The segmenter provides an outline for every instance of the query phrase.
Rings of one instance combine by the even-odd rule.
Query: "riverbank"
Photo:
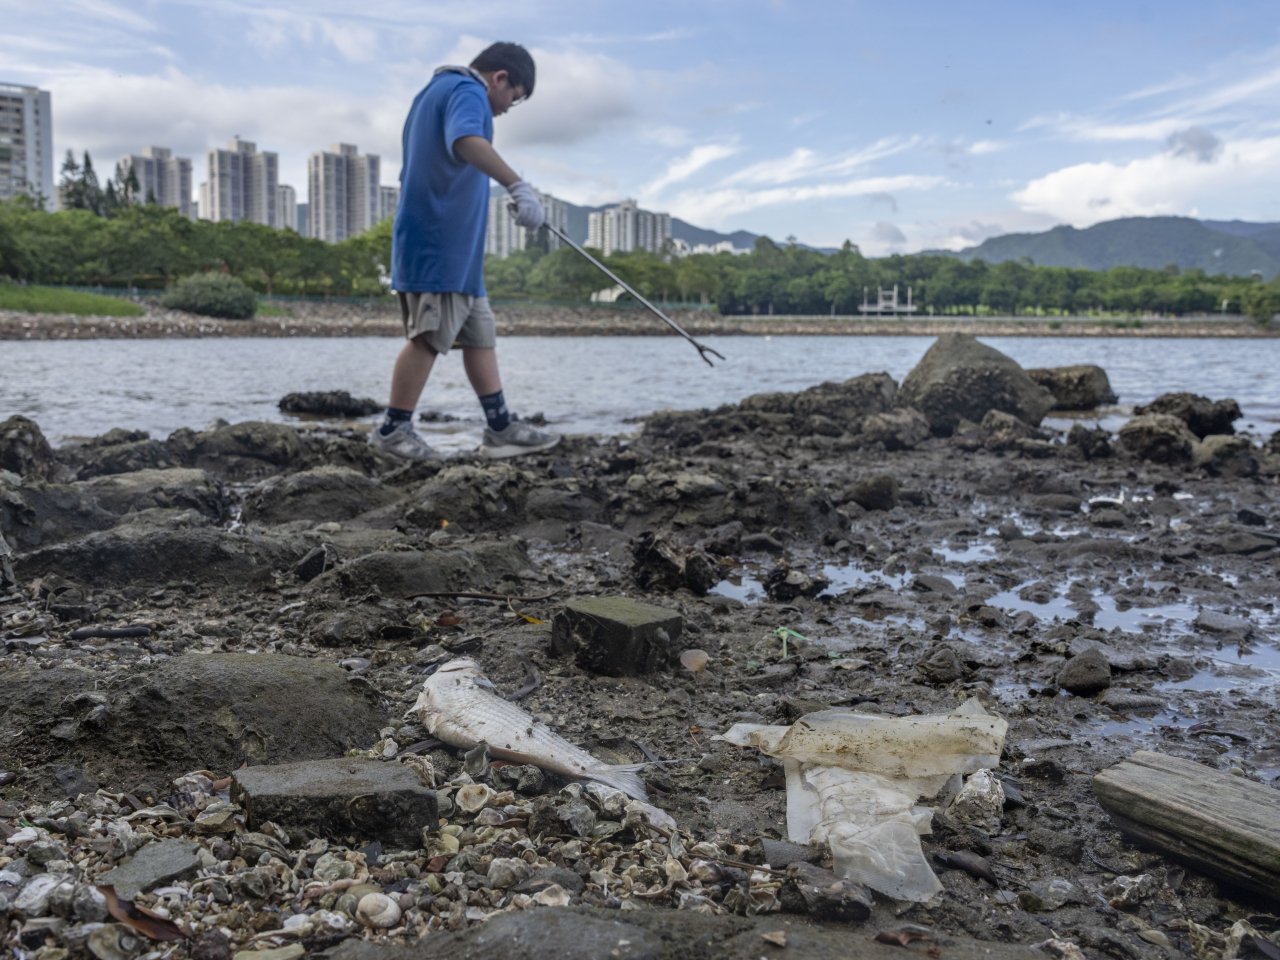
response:
[[[1175,337],[1275,338],[1280,335],[1279,326],[1261,327],[1250,319],[1212,316],[1122,319],[1089,317],[1042,318],[1034,317],[924,317],[881,319],[829,316],[722,316],[710,311],[671,311],[671,318],[694,336],[780,336],[784,335],[935,336],[956,331],[980,336]],[[0,311],[0,340],[53,340],[230,337],[397,336],[402,332],[397,308],[389,301],[365,304],[336,303],[272,304],[282,315],[239,321],[203,317],[144,304],[145,314],[138,317],[87,316]],[[668,335],[668,329],[659,319],[641,308],[500,304],[494,304],[501,335],[560,336]]]

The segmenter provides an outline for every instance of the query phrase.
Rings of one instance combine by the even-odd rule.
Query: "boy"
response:
[[[507,410],[496,360],[495,322],[482,280],[490,178],[505,186],[516,206],[516,224],[533,230],[541,227],[546,216],[535,192],[506,163],[492,146],[493,119],[532,95],[535,82],[535,63],[524,46],[506,42],[490,45],[468,67],[441,66],[413,102],[404,127],[400,201],[393,228],[391,285],[399,294],[406,339],[393,368],[389,404],[383,424],[371,436],[371,444],[385,452],[416,461],[440,458],[413,428],[412,416],[436,358],[456,345],[462,348],[465,371],[487,418],[481,452],[487,457],[508,457],[553,447],[560,438],[519,420]]]

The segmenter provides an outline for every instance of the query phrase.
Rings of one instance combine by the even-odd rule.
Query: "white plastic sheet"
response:
[[[986,713],[974,698],[947,715],[884,717],[837,708],[803,716],[789,727],[738,723],[717,739],[755,749],[782,760],[787,779],[787,833],[791,842],[825,844],[831,848],[836,872],[896,899],[925,902],[942,889],[925,858],[918,837],[929,832],[933,812],[919,801],[935,798],[948,782],[998,764],[1007,728],[1006,720]]]

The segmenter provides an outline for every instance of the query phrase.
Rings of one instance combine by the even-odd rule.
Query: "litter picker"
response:
[[[574,249],[664,322],[676,333],[692,344],[699,352],[703,360],[710,366],[714,365],[708,354],[724,361],[725,357],[712,348],[699,342],[675,322],[583,248],[558,229],[550,224],[546,224],[548,230],[566,244]]]

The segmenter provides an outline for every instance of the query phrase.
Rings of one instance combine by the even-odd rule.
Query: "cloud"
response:
[[[915,136],[909,138],[887,137],[876,141],[867,147],[826,156],[808,147],[798,147],[784,157],[758,162],[740,170],[724,180],[725,185],[745,184],[780,185],[806,179],[840,176],[872,163],[905,151],[919,144],[923,138]]]
[[[1168,149],[1175,157],[1189,157],[1201,163],[1213,163],[1221,154],[1223,145],[1221,140],[1205,128],[1199,127],[1191,127],[1170,135],[1167,141]]]
[[[907,238],[900,228],[891,223],[879,221],[872,227],[872,237],[878,244],[889,246],[900,245],[906,242]]]
[[[378,30],[350,19],[338,19],[294,12],[277,7],[251,11],[247,16],[249,25],[246,35],[249,43],[254,47],[265,52],[295,49],[299,44],[309,47],[332,47],[344,61],[355,63],[366,63],[375,60],[380,50],[381,38]]]
[[[866,194],[867,203],[872,206],[883,205],[894,213],[898,213],[898,201],[891,193],[885,192]]]
[[[929,190],[946,183],[941,176],[900,175],[883,177],[873,177],[806,186],[786,186],[755,190],[734,187],[682,192],[670,204],[672,214],[688,221],[712,227],[719,227],[729,218],[760,208],[788,204],[796,205],[817,201],[886,193],[890,191]]]
[[[1280,180],[1280,137],[1233,140],[1217,146],[1217,159],[1207,163],[1197,153],[1173,149],[1123,163],[1109,161],[1075,164],[1032,180],[1010,197],[1023,211],[1046,215],[1057,221],[1083,227],[1104,220],[1130,216],[1193,215],[1212,202],[1215,216],[1258,216],[1249,212],[1274,207],[1274,184]],[[1203,138],[1190,138],[1204,148],[1210,145]]]
[[[665,189],[673,184],[686,180],[693,174],[707,166],[737,153],[739,148],[735,145],[725,144],[707,144],[696,147],[683,157],[673,161],[668,167],[665,173],[640,189],[639,194],[642,200],[652,201]]]

